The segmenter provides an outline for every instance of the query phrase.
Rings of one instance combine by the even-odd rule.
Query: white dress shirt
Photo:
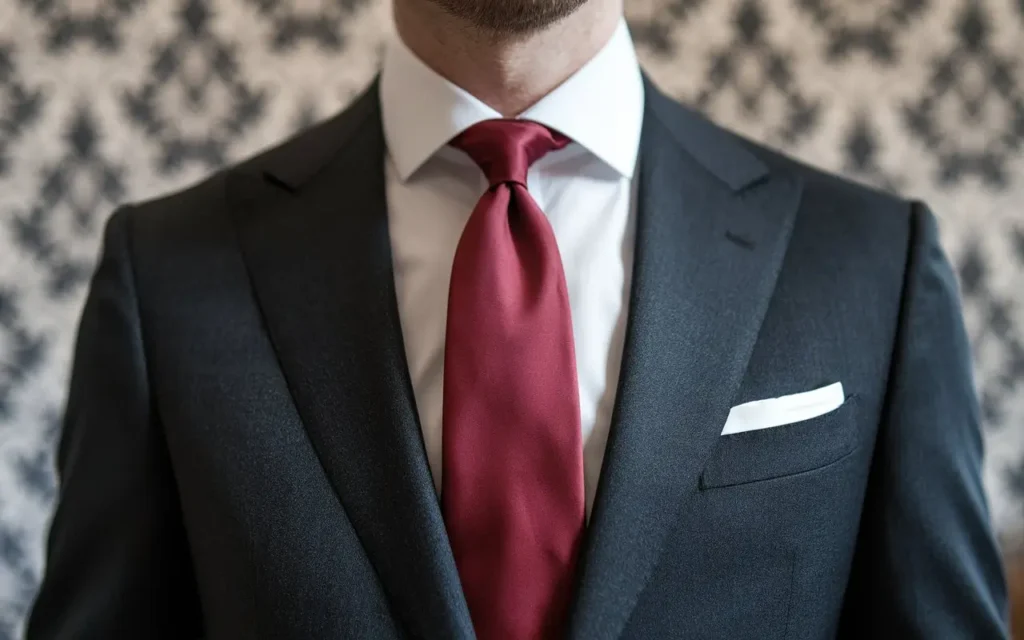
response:
[[[575,142],[538,160],[528,172],[528,188],[552,225],[565,272],[571,309],[579,387],[587,515],[592,507],[608,434],[622,355],[633,259],[633,182],[643,117],[644,91],[639,67],[625,21],[621,21],[610,41],[582,69],[520,116],[560,131]],[[442,467],[442,411],[444,346],[449,283],[456,246],[471,212],[488,185],[481,171],[466,154],[446,145],[453,137],[477,122],[501,117],[499,113],[434,72],[395,37],[386,50],[380,81],[383,125],[387,145],[386,176],[389,222],[398,306],[409,368],[429,463],[436,488],[440,491]]]

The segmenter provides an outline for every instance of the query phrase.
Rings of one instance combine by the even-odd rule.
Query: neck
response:
[[[539,31],[510,35],[484,31],[465,21],[448,14],[435,3],[422,0],[394,0],[393,6],[396,30],[408,48],[432,69],[506,117],[516,116],[548,94],[589,61],[610,40],[622,13],[622,0],[589,0],[571,15]]]

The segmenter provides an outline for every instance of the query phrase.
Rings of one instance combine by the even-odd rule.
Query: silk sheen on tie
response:
[[[460,577],[477,635],[481,640],[554,638],[562,635],[585,521],[583,458],[575,355],[567,286],[556,241],[549,222],[526,188],[528,166],[549,152],[564,147],[570,140],[537,123],[518,120],[492,120],[478,123],[455,138],[451,145],[466,152],[482,169],[490,185],[475,208],[460,239],[454,259],[449,294],[444,363],[442,509]]]

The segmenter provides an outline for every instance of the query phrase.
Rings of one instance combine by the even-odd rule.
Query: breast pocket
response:
[[[802,422],[720,436],[716,446],[701,476],[701,489],[732,486],[783,477],[814,470],[831,464],[851,453],[856,448],[855,427],[855,415],[858,397],[850,394],[841,406],[830,412]]]

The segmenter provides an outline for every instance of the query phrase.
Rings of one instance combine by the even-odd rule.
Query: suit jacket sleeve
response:
[[[983,445],[968,342],[963,323],[954,273],[940,246],[935,218],[924,206],[915,204],[912,211],[910,242],[900,320],[865,503],[844,614],[842,636],[853,638],[892,637],[911,639],[1006,639],[1006,587],[999,554],[994,538],[982,484]]]
[[[134,219],[125,211],[116,212],[107,225],[102,255],[82,314],[57,464],[60,483],[58,504],[49,535],[47,569],[27,627],[27,640],[90,638],[192,638],[200,635],[200,616],[176,489],[150,389],[130,253],[129,225]]]

